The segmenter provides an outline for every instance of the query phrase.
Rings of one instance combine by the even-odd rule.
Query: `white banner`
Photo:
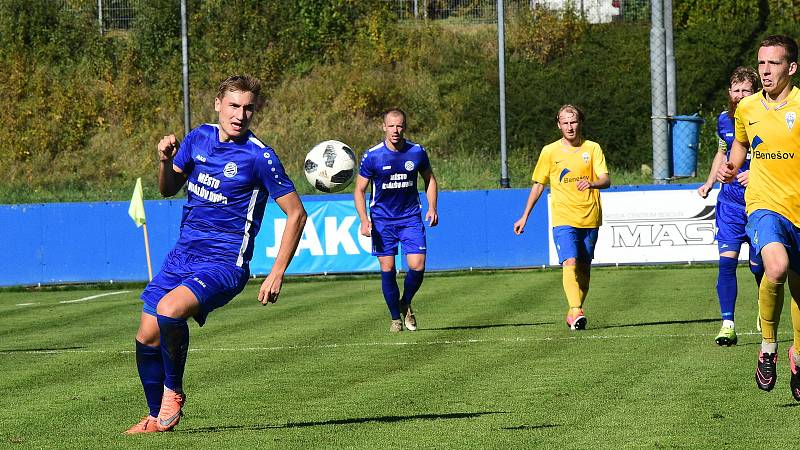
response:
[[[593,262],[599,264],[680,263],[718,261],[719,257],[715,235],[715,206],[718,189],[714,189],[706,199],[702,199],[694,189],[604,191],[601,195],[603,210],[603,224],[600,229]],[[551,233],[550,238],[550,265],[559,264]],[[744,244],[739,255],[740,261],[748,258],[748,246]]]

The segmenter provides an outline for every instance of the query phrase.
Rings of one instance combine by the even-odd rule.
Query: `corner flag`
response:
[[[137,227],[140,227],[146,223],[145,212],[143,202],[143,193],[141,181],[141,178],[137,178],[135,187],[128,210],[129,215],[135,223]]]
[[[141,181],[141,178],[137,178],[135,188],[133,192],[128,211],[129,216],[133,219],[137,227],[143,227],[144,240],[146,255],[149,280],[152,280],[152,270],[146,222],[145,212],[143,202],[143,193]]]

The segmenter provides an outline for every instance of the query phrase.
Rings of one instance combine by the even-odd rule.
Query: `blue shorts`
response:
[[[553,227],[552,232],[559,260],[559,264],[570,258],[575,258],[580,261],[589,262],[593,259],[595,246],[598,238],[598,228],[577,228],[570,226],[562,225]]]
[[[392,256],[398,254],[398,244],[402,245],[402,255],[415,254],[426,254],[427,251],[425,229],[421,219],[415,218],[411,220],[399,222],[381,221],[373,221],[371,234],[372,238],[372,256]]]
[[[750,241],[745,229],[747,224],[747,215],[744,206],[733,203],[725,202],[717,202],[716,207],[716,225],[717,229],[716,236],[719,252],[732,251],[739,252],[743,243]]]
[[[158,303],[165,295],[179,286],[185,286],[192,291],[200,304],[200,310],[194,317],[200,326],[204,324],[208,314],[215,309],[225,305],[243,290],[249,278],[249,269],[190,254],[173,249],[167,256],[161,270],[146,287],[140,296],[144,303],[143,312],[155,316]]]
[[[796,273],[800,273],[800,229],[783,216],[771,210],[760,209],[753,212],[749,215],[746,230],[752,244],[756,251],[759,255],[764,246],[774,242],[781,243],[786,247],[789,258],[790,269]]]

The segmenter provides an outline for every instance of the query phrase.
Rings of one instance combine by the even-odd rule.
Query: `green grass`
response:
[[[621,447],[790,448],[797,444],[790,431],[798,412],[789,391],[785,355],[780,359],[778,387],[770,394],[757,390],[752,375],[760,336],[755,332],[756,300],[749,272],[740,269],[739,346],[721,349],[712,342],[719,325],[714,266],[684,268],[595,268],[587,307],[589,330],[569,333],[563,321],[566,308],[558,270],[430,274],[414,302],[421,331],[390,334],[377,276],[288,279],[280,303],[262,308],[256,301],[257,284],[252,284],[229,305],[213,313],[203,329],[191,323],[191,345],[185,382],[188,398],[184,418],[174,433],[130,437],[120,433],[146,413],[132,350],[140,308],[139,287],[124,286],[125,293],[94,288],[0,291],[0,447],[5,448],[470,448],[617,448]],[[785,311],[780,336],[782,353],[789,344],[789,312]],[[111,294],[82,302],[58,303],[100,294]]]

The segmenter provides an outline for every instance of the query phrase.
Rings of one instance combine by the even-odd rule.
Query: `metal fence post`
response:
[[[101,36],[102,35],[104,34],[104,30],[102,9],[102,0],[98,0],[98,19],[100,31]]]
[[[651,93],[651,111],[653,158],[653,179],[656,184],[666,184],[669,179],[669,144],[668,140],[669,126],[667,118],[666,75],[665,63],[666,58],[665,43],[665,31],[663,25],[663,0],[652,0],[651,7],[650,51]]]
[[[498,38],[498,58],[499,80],[499,96],[500,118],[500,144],[501,168],[500,187],[505,188],[510,188],[510,181],[508,174],[506,131],[505,96],[505,75],[504,52],[504,17],[503,0],[497,0],[497,16]]]

